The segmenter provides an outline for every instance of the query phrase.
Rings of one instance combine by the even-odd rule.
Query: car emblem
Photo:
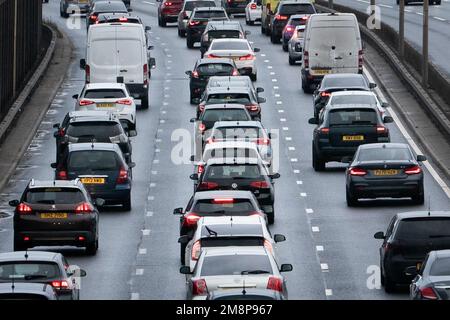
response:
[[[235,183],[234,183],[231,185],[233,189],[235,189],[239,186]]]

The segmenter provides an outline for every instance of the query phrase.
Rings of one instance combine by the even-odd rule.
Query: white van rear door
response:
[[[143,84],[144,81],[143,76],[143,69],[146,62],[143,56],[143,42],[137,39],[132,38],[130,39],[118,39],[117,43],[118,75],[124,77],[124,83],[129,84]]]
[[[105,39],[99,38],[91,41],[89,49],[89,54],[90,56],[88,60],[90,65],[90,82],[95,83],[116,82],[117,72],[117,64],[116,43],[115,39]]]

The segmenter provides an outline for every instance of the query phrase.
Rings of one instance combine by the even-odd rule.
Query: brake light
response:
[[[22,239],[25,241],[30,241],[30,237],[26,236]]]
[[[236,69],[234,69],[232,73],[232,76],[238,76],[239,74],[238,70]]]
[[[95,15],[91,15],[90,18],[91,21],[93,22],[97,21],[97,16]]]
[[[200,122],[198,129],[199,127],[199,131],[203,132],[206,128],[205,124],[201,123]]]
[[[359,68],[361,72],[363,68],[363,50],[359,50],[358,54]]]
[[[309,16],[304,16],[300,19],[303,20],[308,20]]]
[[[367,171],[363,169],[359,168],[350,168],[349,173],[350,175],[357,176],[363,176],[367,174]]]
[[[252,54],[250,54],[243,56],[239,57],[239,60],[243,61],[254,60],[255,58],[256,57]]]
[[[327,92],[321,92],[320,95],[322,97],[330,97],[331,95],[331,93]]]
[[[200,174],[204,172],[204,166],[203,165],[199,165],[197,169],[197,173]]]
[[[206,295],[207,293],[207,288],[206,281],[203,279],[193,280],[193,290],[192,294],[195,295]]]
[[[143,67],[143,73],[144,85],[147,85],[148,83],[148,64],[144,64]]]
[[[250,185],[251,186],[255,188],[268,188],[269,186],[269,184],[265,181],[253,181],[255,182],[251,182]]]
[[[194,244],[192,248],[191,257],[191,259],[195,261],[198,260],[200,253],[201,248],[201,244],[199,240],[197,240]]]
[[[263,218],[265,217],[265,213],[258,211],[252,211],[249,216],[255,217],[253,216],[263,217]]]
[[[189,20],[189,26],[194,26],[200,24],[200,21],[195,21],[191,20],[190,22]]]
[[[325,128],[321,128],[320,131],[321,134],[329,134],[330,130],[328,127],[323,127]]]
[[[116,182],[118,184],[123,184],[128,182],[128,171],[123,167],[122,166],[119,172],[119,175]]]
[[[284,32],[290,32],[294,31],[294,29],[291,25],[287,25],[285,28]]]
[[[68,289],[69,287],[68,282],[64,280],[56,280],[58,281],[53,281],[50,283],[52,287],[58,290],[64,289]]]
[[[168,7],[173,5],[173,3],[171,2],[166,2],[165,1],[164,6]]]
[[[208,54],[207,58],[221,58],[219,56],[212,54]]]
[[[76,213],[78,214],[83,213],[91,213],[93,211],[93,207],[88,202],[84,202],[76,207],[75,212]]]
[[[60,171],[59,171],[57,175],[59,180],[67,180],[68,176],[67,178],[67,171],[63,170],[62,170]]]
[[[232,198],[216,198],[212,200],[212,203],[217,204],[227,204],[234,203],[234,199]]]
[[[200,112],[203,112],[205,108],[205,105],[204,104],[200,104],[199,107]]]
[[[277,277],[271,276],[268,281],[267,288],[268,289],[274,290],[277,291],[282,292],[282,283],[281,279]]]
[[[201,217],[194,213],[189,213],[184,216],[183,225],[183,226],[190,227],[196,226],[198,221]]]
[[[250,8],[254,10],[258,8],[257,7],[256,3],[252,3],[250,7]]]
[[[287,20],[288,18],[288,16],[286,16],[278,14],[275,16],[275,20]]]
[[[266,138],[257,138],[259,139],[255,139],[257,140],[255,141],[257,145],[269,145],[270,143],[270,139]]]
[[[421,294],[423,298],[432,300],[436,300],[438,299],[434,291],[431,287],[425,287],[427,288],[420,289]]]
[[[388,131],[386,127],[381,125],[377,125],[377,133],[380,134],[387,133],[387,131]]]
[[[90,66],[88,65],[85,66],[85,71],[86,83],[90,83]]]
[[[304,66],[305,68],[309,68],[309,52],[307,51],[306,50],[303,54],[303,60]]]
[[[62,137],[62,135],[63,137],[65,133],[65,129],[64,128],[60,128],[58,131],[58,135]]]
[[[121,22],[128,22],[128,18],[124,17],[120,17],[119,20]]]
[[[79,103],[80,106],[85,106],[94,104],[96,102],[89,100],[81,100]]]
[[[260,107],[259,106],[254,104],[249,104],[251,105],[246,105],[246,108],[250,111],[258,111]]]
[[[24,203],[20,203],[17,208],[17,211],[21,214],[27,214],[32,212],[32,208],[26,204]]]
[[[193,71],[192,74],[193,79],[194,78],[198,78],[199,76],[199,75],[198,71]]]
[[[422,170],[420,166],[412,166],[414,167],[407,168],[404,172],[409,175],[416,174],[418,174],[422,172]]]
[[[124,99],[116,101],[117,104],[128,105],[132,105],[132,103],[131,99]]]
[[[266,249],[267,250],[271,252],[272,254],[273,252],[273,247],[271,243],[267,240],[264,240],[264,246]]]
[[[203,182],[201,183],[200,183],[198,188],[200,189],[198,190],[203,190],[207,189],[205,190],[213,189],[217,188],[219,186],[218,183],[212,182]]]
[[[210,144],[215,142],[214,138],[210,138],[212,137],[208,138],[206,141],[206,144]]]

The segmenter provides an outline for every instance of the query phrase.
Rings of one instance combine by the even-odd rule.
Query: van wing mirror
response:
[[[18,200],[13,200],[9,201],[9,206],[13,207],[17,207],[20,203],[20,201]]]
[[[86,60],[84,59],[80,59],[80,69],[83,69],[83,71],[86,67]]]
[[[393,123],[394,121],[394,119],[390,116],[386,116],[383,118],[383,122],[386,123]]]
[[[173,212],[174,215],[183,214],[183,208],[181,207],[174,209]]]
[[[384,241],[385,237],[384,233],[380,231],[380,232],[375,233],[374,236],[375,239],[383,239]]]
[[[281,242],[282,242],[286,241],[286,237],[284,235],[280,234],[275,234],[274,236],[274,240],[276,243]]]
[[[369,86],[370,89],[373,89],[377,87],[377,84],[375,83],[370,83]]]
[[[309,124],[316,124],[317,125],[318,124],[318,120],[315,118],[310,118],[308,121]]]
[[[405,275],[408,276],[415,276],[419,273],[418,272],[417,266],[409,266],[411,267],[407,267],[404,271]]]

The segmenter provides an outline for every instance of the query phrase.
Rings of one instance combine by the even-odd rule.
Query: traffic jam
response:
[[[301,90],[310,97],[309,120],[299,125],[309,128],[313,148],[301,151],[312,155],[311,167],[314,175],[343,168],[341,193],[348,207],[366,207],[383,198],[406,199],[407,206],[424,205],[428,196],[424,186],[425,155],[417,154],[409,143],[391,142],[391,130],[394,120],[376,90],[378,86],[364,74],[364,47],[356,17],[349,13],[320,13],[311,0],[156,0],[157,14],[150,28],[133,10],[133,1],[109,0],[60,0],[60,19],[69,19],[75,12],[85,14],[87,33],[84,58],[78,63],[85,77],[81,92],[73,94],[73,109],[53,125],[56,158],[49,165],[55,174],[42,181],[31,177],[21,196],[8,202],[14,212],[13,252],[0,253],[0,297],[11,298],[2,284],[14,282],[23,293],[38,292],[46,299],[82,299],[83,293],[78,281],[85,281],[89,272],[71,265],[58,248],[65,246],[85,248],[84,254],[92,257],[102,250],[100,222],[103,214],[117,207],[126,212],[133,210],[133,170],[139,163],[133,156],[140,128],[149,124],[138,120],[141,111],[150,108],[149,90],[152,86],[152,72],[161,62],[153,57],[152,28],[160,27],[163,33],[176,33],[185,50],[198,51],[198,58],[188,62],[193,68],[183,71],[188,80],[181,89],[189,92],[191,135],[193,139],[192,174],[175,180],[192,183],[189,203],[172,203],[178,234],[166,235],[166,241],[179,240],[179,270],[186,282],[185,300],[287,300],[289,283],[286,275],[298,266],[284,262],[279,249],[291,239],[281,233],[273,233],[273,226],[285,204],[277,202],[277,181],[282,181],[277,153],[280,133],[265,126],[266,110],[273,107],[263,95],[268,89],[260,86],[261,52],[247,36],[260,30],[274,49],[285,51],[285,62],[298,76]],[[450,300],[450,213],[401,210],[374,238],[380,240],[379,253],[380,282],[386,293],[396,292],[399,287],[409,287],[410,298],[422,300]],[[56,247],[47,252],[38,247]]]

